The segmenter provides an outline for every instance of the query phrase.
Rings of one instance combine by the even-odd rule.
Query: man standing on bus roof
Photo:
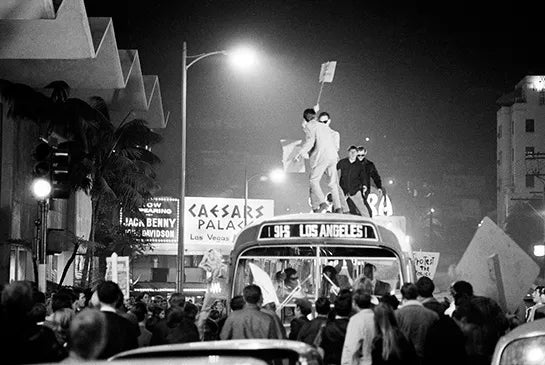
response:
[[[364,178],[362,182],[362,194],[364,198],[364,202],[368,210],[370,218],[372,216],[372,212],[371,208],[368,203],[367,199],[369,194],[371,190],[371,178],[376,186],[380,193],[385,195],[386,192],[382,185],[382,182],[374,163],[366,158],[367,154],[367,149],[362,146],[357,146],[357,156],[358,160],[362,163],[364,172]]]
[[[365,174],[364,165],[357,159],[358,151],[356,146],[353,145],[348,148],[348,157],[341,159],[337,164],[337,168],[340,172],[340,185],[344,194],[343,198],[350,199],[356,207],[360,215],[367,217],[370,217],[368,209],[363,196],[361,193],[363,184],[366,178]]]
[[[300,151],[294,159],[297,161],[308,153],[310,161],[310,196],[312,208],[314,212],[324,212],[328,207],[325,196],[320,186],[320,182],[324,174],[328,176],[328,187],[332,194],[334,212],[341,214],[342,210],[339,192],[338,177],[336,166],[338,159],[338,153],[340,138],[339,133],[333,130],[329,127],[330,117],[328,113],[322,112],[316,121],[316,112],[312,109],[305,109],[303,116],[307,123],[304,127],[306,138],[302,146]]]

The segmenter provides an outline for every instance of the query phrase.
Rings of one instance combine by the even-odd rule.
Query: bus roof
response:
[[[304,214],[295,214],[276,216],[272,218],[260,221],[249,226],[242,230],[235,238],[235,244],[232,253],[235,257],[239,255],[249,247],[262,246],[286,245],[286,239],[272,239],[262,240],[258,238],[262,227],[269,224],[298,223],[348,224],[363,223],[373,226],[378,234],[378,241],[366,240],[351,238],[342,238],[342,243],[349,245],[357,245],[380,246],[389,248],[399,253],[403,252],[403,248],[399,241],[398,236],[391,230],[385,227],[382,222],[378,222],[370,218],[355,215],[326,213],[321,214],[313,213],[308,213]],[[319,242],[339,242],[338,238],[292,238],[288,240],[294,244],[298,243]]]

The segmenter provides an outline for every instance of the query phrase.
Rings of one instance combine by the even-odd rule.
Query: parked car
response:
[[[217,341],[200,342],[146,347],[128,351],[113,356],[110,360],[112,361],[132,359],[157,358],[173,358],[202,356],[239,357],[249,357],[264,361],[269,364],[298,365],[322,365],[322,359],[318,351],[313,347],[307,344],[295,341],[283,340],[252,339],[250,340],[239,340]]]
[[[518,326],[499,340],[496,346],[492,361],[492,365],[541,365],[545,364],[545,319],[541,319]]]

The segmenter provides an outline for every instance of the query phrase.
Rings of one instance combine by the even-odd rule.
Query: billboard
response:
[[[223,254],[228,254],[232,250],[235,235],[244,227],[244,199],[197,197],[186,197],[184,211],[184,250],[186,254],[201,254],[206,250],[212,248],[218,249]],[[247,220],[248,225],[260,220],[274,217],[274,200],[268,200],[248,199]]]
[[[147,201],[139,210],[143,214],[143,218],[133,217],[126,215],[121,210],[120,217],[121,224],[128,229],[138,233],[149,242],[153,244],[178,244],[179,220],[179,199],[168,197],[156,197]]]

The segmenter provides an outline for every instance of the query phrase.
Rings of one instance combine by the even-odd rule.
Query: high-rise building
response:
[[[497,102],[500,108],[497,112],[497,220],[500,227],[504,226],[510,207],[520,201],[542,201],[545,185],[545,76],[532,75],[524,77],[515,87],[513,91],[499,98]]]

